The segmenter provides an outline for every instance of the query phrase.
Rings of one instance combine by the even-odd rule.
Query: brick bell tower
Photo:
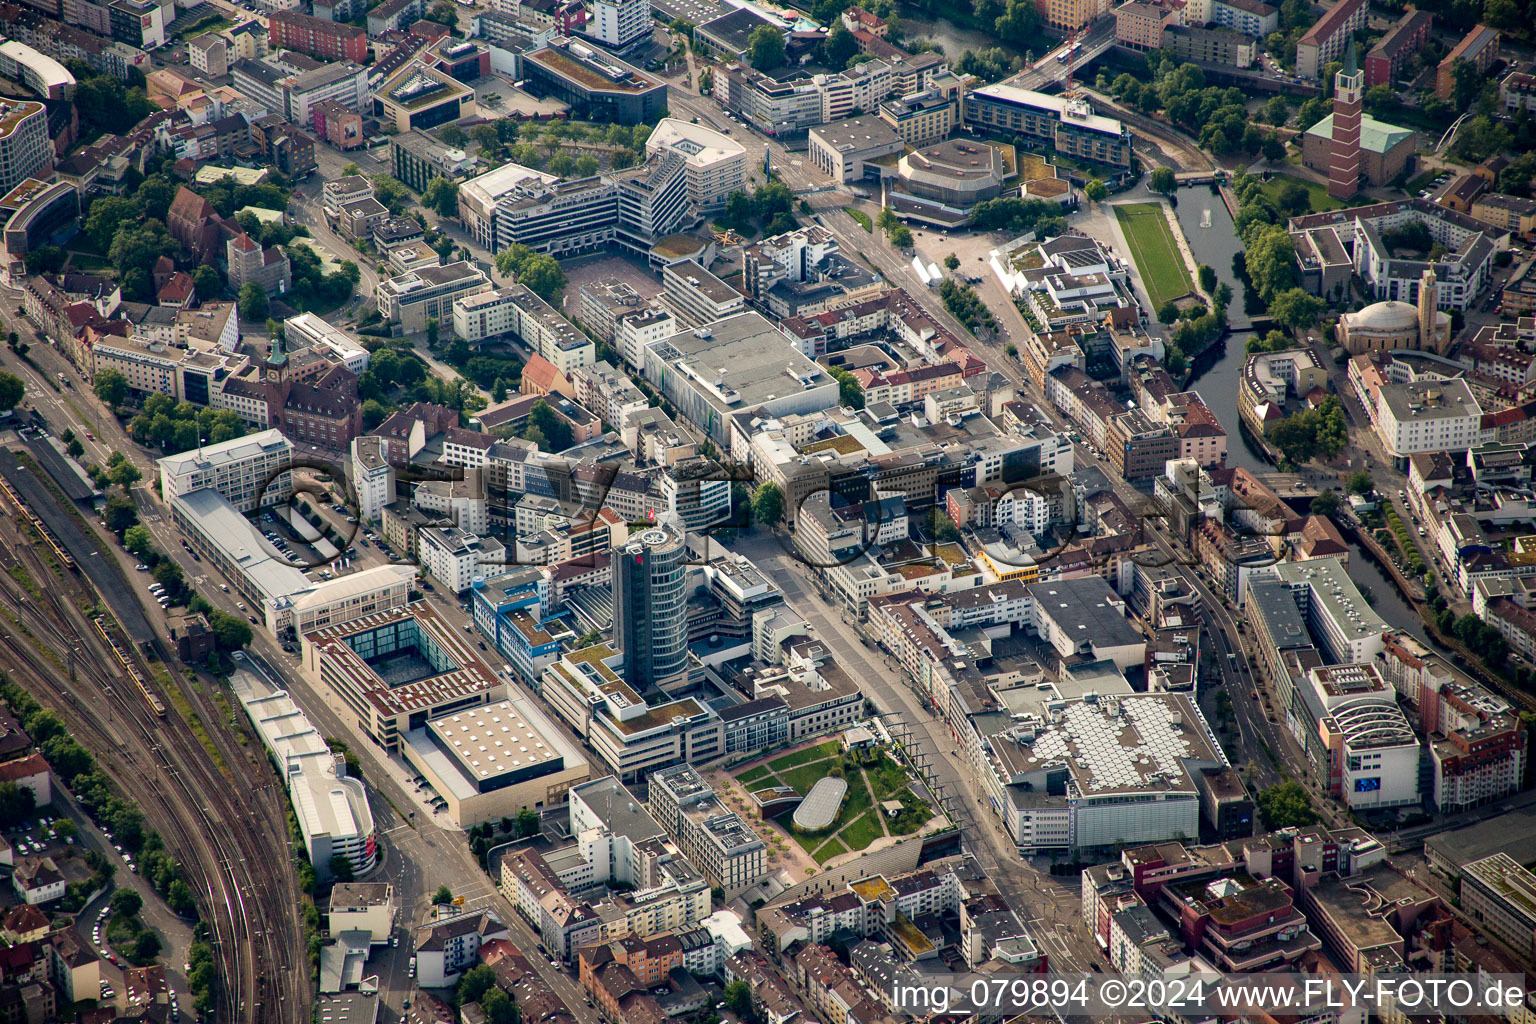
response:
[[[1360,143],[1364,80],[1364,76],[1358,66],[1355,43],[1351,41],[1346,56],[1344,67],[1335,77],[1328,192],[1331,198],[1346,200],[1358,193],[1360,173]]]

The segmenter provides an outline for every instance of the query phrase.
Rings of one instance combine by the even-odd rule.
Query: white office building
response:
[[[215,445],[208,445],[160,459],[161,495],[166,500],[210,487],[225,498],[237,512],[249,512],[256,508],[258,497],[263,506],[284,503],[292,494],[291,466],[294,446],[279,430],[274,428]]]
[[[305,312],[284,321],[285,337],[290,351],[303,347],[312,348],[333,359],[355,374],[360,374],[369,367],[370,353],[352,334],[327,322],[313,313]]]
[[[1482,443],[1480,423],[1483,412],[1466,382],[1460,378],[1384,385],[1378,389],[1375,428],[1387,452],[1396,459],[1404,459],[1411,454],[1469,449]]]
[[[395,473],[387,458],[387,445],[384,438],[373,435],[362,435],[351,442],[349,467],[352,485],[358,504],[358,517],[363,523],[377,524],[381,522],[383,507],[395,500]]]
[[[730,193],[745,189],[747,155],[744,147],[732,138],[705,126],[669,117],[661,120],[646,141],[646,156],[653,157],[669,152],[679,154],[685,161],[688,198],[695,209],[701,211],[723,207]]]

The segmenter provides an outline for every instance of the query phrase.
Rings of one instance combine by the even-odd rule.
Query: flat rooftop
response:
[[[1319,602],[1322,608],[1343,633],[1347,641],[1355,641],[1394,631],[1391,627],[1372,609],[1347,573],[1341,560],[1337,558],[1323,558],[1297,562],[1283,562],[1276,565],[1277,577],[1290,585],[1309,584],[1311,600]]]
[[[790,345],[774,325],[757,312],[742,313],[710,325],[705,338],[695,331],[684,331],[648,349],[675,371],[687,377],[691,385],[707,394],[711,403],[726,412],[749,408],[817,385],[836,385],[828,373]]]
[[[992,739],[994,751],[1013,775],[1066,767],[1085,798],[1142,792],[1195,792],[1190,762],[1214,766],[1228,763],[1219,749],[1213,746],[1203,718],[1186,694],[1137,694],[1110,698],[1083,699],[1051,711],[1045,719],[1022,723],[1024,727]]]

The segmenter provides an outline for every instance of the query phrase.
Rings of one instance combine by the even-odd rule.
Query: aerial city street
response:
[[[1528,1023],[1536,1012],[1536,805],[1530,756],[1536,701],[1536,18],[1531,0],[1116,0],[864,0],[21,0],[0,6],[0,869],[0,1021],[279,1024],[854,1024],[986,1022]],[[1341,1003],[1332,985],[1392,981]]]

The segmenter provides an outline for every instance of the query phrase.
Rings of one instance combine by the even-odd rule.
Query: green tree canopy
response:
[[[787,61],[787,57],[784,36],[780,30],[765,24],[754,29],[748,38],[747,51],[749,63],[756,69],[762,71],[770,71],[783,66]]]
[[[15,408],[21,401],[25,394],[25,384],[19,377],[8,372],[0,371],[0,412],[7,412]]]
[[[772,526],[783,521],[785,513],[784,495],[777,484],[770,481],[759,484],[752,498],[752,509],[754,517],[759,521]]]

